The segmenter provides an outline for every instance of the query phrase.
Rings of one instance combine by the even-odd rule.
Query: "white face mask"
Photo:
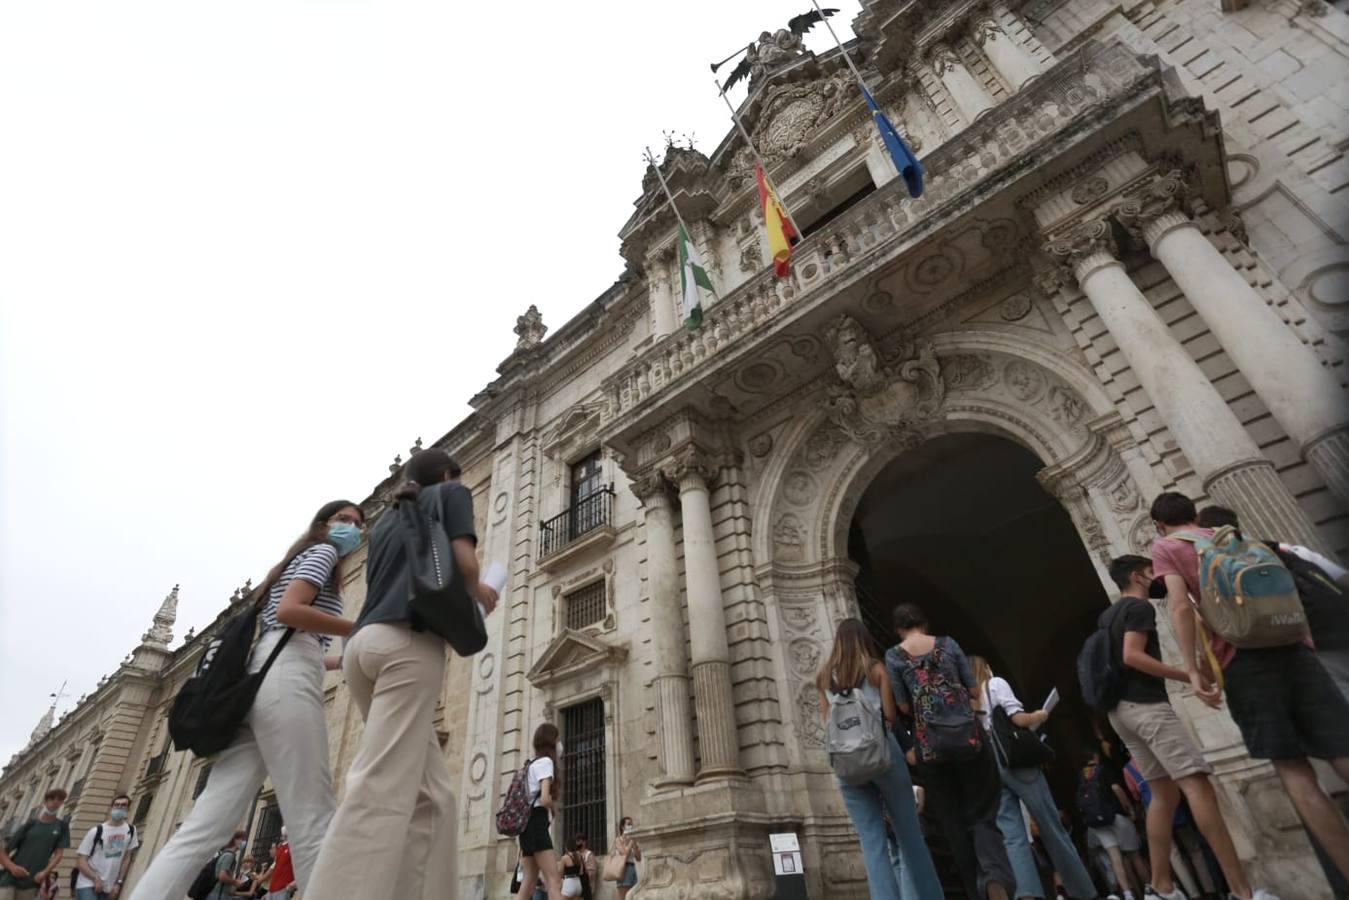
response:
[[[51,818],[59,818],[62,807],[58,805],[55,809],[43,806],[44,811],[47,816]]]

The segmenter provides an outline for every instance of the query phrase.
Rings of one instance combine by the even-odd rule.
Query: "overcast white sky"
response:
[[[709,153],[730,126],[706,65],[809,7],[808,0],[485,4],[120,1],[7,3],[0,6],[0,614],[0,766],[21,747],[63,680],[69,682],[65,713],[136,645],[164,594],[182,583],[176,636],[210,621],[243,579],[263,574],[322,502],[340,496],[362,500],[418,435],[430,442],[451,428],[514,345],[513,320],[533,302],[554,330],[605,289],[622,271],[616,235],[640,189],[643,145],[658,149],[663,129],[691,132]],[[846,40],[859,3],[851,0],[833,20]],[[817,26],[806,45],[824,51],[832,40]]]

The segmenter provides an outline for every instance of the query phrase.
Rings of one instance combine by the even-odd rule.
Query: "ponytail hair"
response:
[[[545,722],[537,727],[533,737],[533,747],[536,757],[547,757],[552,760],[554,773],[551,791],[554,797],[559,797],[561,793],[561,781],[560,768],[557,756],[557,747],[560,737],[559,729],[553,723]]]
[[[256,602],[264,601],[285,570],[297,556],[320,543],[327,541],[328,533],[328,520],[344,508],[351,507],[360,511],[359,504],[346,500],[339,499],[327,503],[320,507],[313,517],[306,532],[292,544],[281,561],[270,570],[262,583],[253,592],[249,597]],[[331,580],[336,583],[336,569]]]

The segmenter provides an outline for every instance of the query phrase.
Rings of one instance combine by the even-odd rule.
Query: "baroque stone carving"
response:
[[[1117,212],[1116,218],[1133,237],[1145,241],[1145,232],[1150,225],[1166,214],[1177,211],[1190,212],[1184,205],[1189,189],[1180,170],[1174,169],[1129,194]]]
[[[804,84],[786,85],[775,90],[766,102],[755,136],[760,154],[768,161],[794,156],[808,136],[835,115],[848,100],[852,83],[846,72]],[[753,168],[751,160],[749,170]]]
[[[834,459],[843,443],[846,439],[843,433],[832,423],[826,423],[814,432],[806,443],[804,450],[804,460],[812,468],[819,469]]]
[[[1030,298],[1023,292],[1018,292],[1005,299],[999,306],[999,315],[1004,321],[1013,322],[1023,319],[1030,313],[1032,306]]]
[[[811,632],[816,626],[816,609],[812,606],[785,606],[780,607],[780,614],[785,626],[790,630],[798,632]]]
[[[1076,393],[1069,389],[1057,385],[1051,388],[1048,399],[1048,410],[1053,419],[1069,427],[1076,426],[1082,419],[1086,412],[1086,405]]]
[[[807,678],[813,677],[819,669],[822,654],[822,650],[818,642],[809,638],[798,638],[791,641],[788,646],[788,658],[793,669],[800,675]]]
[[[1152,540],[1156,535],[1156,531],[1148,512],[1144,512],[1134,522],[1129,530],[1129,543],[1132,550],[1136,553],[1145,555],[1149,553]]]
[[[1046,380],[1042,372],[1035,366],[1020,360],[1013,360],[1005,366],[1003,378],[1008,389],[1016,399],[1029,403],[1034,402],[1045,392]]]
[[[807,506],[814,500],[818,493],[818,483],[810,473],[803,470],[796,470],[785,477],[783,484],[783,495],[786,500],[793,505],[803,507]]]
[[[825,734],[822,722],[818,693],[813,682],[804,682],[798,691],[796,703],[801,740],[804,746],[812,748],[823,748],[825,741]]]
[[[982,48],[987,41],[994,39],[995,35],[1005,34],[1004,29],[990,13],[985,12],[975,16],[971,23],[971,36],[977,46]]]
[[[1107,494],[1112,508],[1115,512],[1123,514],[1131,512],[1139,506],[1140,497],[1131,479],[1126,475],[1124,478],[1108,489]]]
[[[756,234],[753,239],[744,245],[741,249],[738,262],[741,271],[747,273],[757,272],[763,265],[763,257],[762,250]]]
[[[1079,205],[1086,205],[1097,200],[1109,190],[1109,183],[1105,178],[1098,175],[1079,182],[1073,189],[1070,195],[1072,201]]]
[[[516,351],[529,349],[541,343],[548,329],[543,323],[541,314],[535,305],[531,304],[527,311],[522,316],[518,317],[514,332],[518,337]]]
[[[1044,249],[1050,258],[1074,270],[1083,262],[1098,254],[1104,253],[1113,257],[1117,255],[1118,249],[1109,223],[1104,217],[1085,222],[1065,238],[1053,241],[1046,245]]]
[[[934,347],[929,341],[898,355],[904,361],[893,367],[882,365],[869,336],[855,319],[845,314],[831,323],[826,336],[835,360],[835,369],[839,382],[830,386],[826,404],[831,421],[841,433],[860,445],[873,448],[902,433],[914,431],[917,426],[934,415],[944,398],[945,389]]]
[[[978,390],[988,387],[996,381],[996,374],[992,365],[985,357],[973,354],[958,354],[942,359],[942,376],[948,391]]]
[[[938,78],[942,77],[946,72],[963,64],[952,48],[944,43],[936,43],[928,50],[928,61]]]
[[[772,450],[774,443],[772,435],[768,433],[762,433],[751,438],[748,445],[751,454],[756,458],[763,458]]]
[[[785,513],[778,520],[773,530],[773,538],[777,544],[788,547],[800,547],[804,545],[808,533],[806,528],[798,516],[792,513]]]

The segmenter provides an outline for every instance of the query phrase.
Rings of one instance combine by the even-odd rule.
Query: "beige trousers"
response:
[[[37,893],[37,888],[19,888],[8,886],[6,887],[0,887],[0,900],[35,900]]]
[[[325,838],[306,897],[360,900],[452,900],[458,896],[456,803],[448,768],[431,724],[443,681],[447,644],[431,632],[414,632],[402,624],[380,624],[364,626],[347,644],[343,668],[349,690],[365,720],[364,734],[348,771],[344,795]]]

